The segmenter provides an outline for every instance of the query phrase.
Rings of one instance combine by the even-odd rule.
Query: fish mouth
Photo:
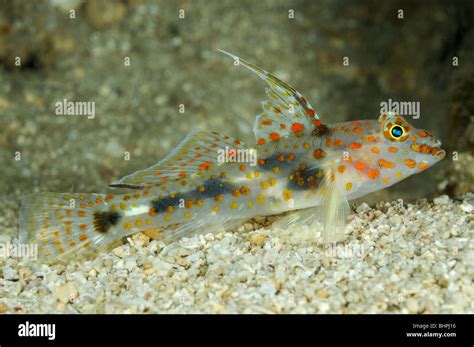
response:
[[[446,155],[446,151],[444,149],[438,148],[438,151],[434,154],[436,158],[437,157],[440,160],[444,159]]]

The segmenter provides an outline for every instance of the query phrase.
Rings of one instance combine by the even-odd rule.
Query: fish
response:
[[[156,164],[128,175],[111,184],[111,188],[129,189],[127,193],[118,194],[78,193],[38,193],[26,196],[22,201],[19,213],[19,239],[21,243],[37,244],[40,259],[53,260],[96,254],[125,237],[140,232],[153,232],[168,243],[183,237],[235,228],[252,217],[274,215],[290,212],[288,216],[281,219],[284,227],[297,223],[310,223],[316,218],[322,223],[321,242],[326,243],[340,237],[350,210],[349,201],[391,186],[410,176],[423,172],[444,158],[447,153],[441,147],[441,141],[427,130],[414,128],[403,116],[392,113],[382,113],[378,118],[330,124],[325,124],[304,96],[292,87],[268,72],[230,53],[219,50],[234,60],[234,65],[248,69],[266,83],[266,98],[262,103],[263,111],[256,118],[254,129],[255,144],[250,146],[237,139],[214,131],[195,129],[169,154]]]

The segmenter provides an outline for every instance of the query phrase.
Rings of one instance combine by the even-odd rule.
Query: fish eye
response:
[[[390,130],[390,134],[394,139],[398,139],[404,135],[405,134],[405,130],[402,126],[398,125],[393,125]]]

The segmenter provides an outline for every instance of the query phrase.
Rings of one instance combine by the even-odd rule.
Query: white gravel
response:
[[[356,205],[350,219],[346,241],[323,248],[317,244],[318,227],[298,226],[288,230],[273,228],[271,223],[275,218],[256,218],[233,232],[187,238],[168,245],[139,234],[127,239],[124,244],[91,260],[64,264],[46,265],[37,261],[14,258],[0,258],[0,313],[159,313],[163,312],[182,313],[423,313],[474,313],[474,250],[472,214],[474,201],[474,194],[469,193],[456,202],[445,196],[436,197],[432,203],[422,199],[414,204],[403,204],[399,201],[380,203],[372,207],[364,203]],[[12,242],[9,236],[0,235],[0,243]]]

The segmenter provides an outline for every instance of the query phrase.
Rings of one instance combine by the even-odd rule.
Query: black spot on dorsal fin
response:
[[[106,233],[110,228],[111,227],[117,224],[121,217],[120,213],[119,213],[115,211],[105,211],[101,212],[95,212],[93,215],[93,224],[96,231],[100,233]]]

